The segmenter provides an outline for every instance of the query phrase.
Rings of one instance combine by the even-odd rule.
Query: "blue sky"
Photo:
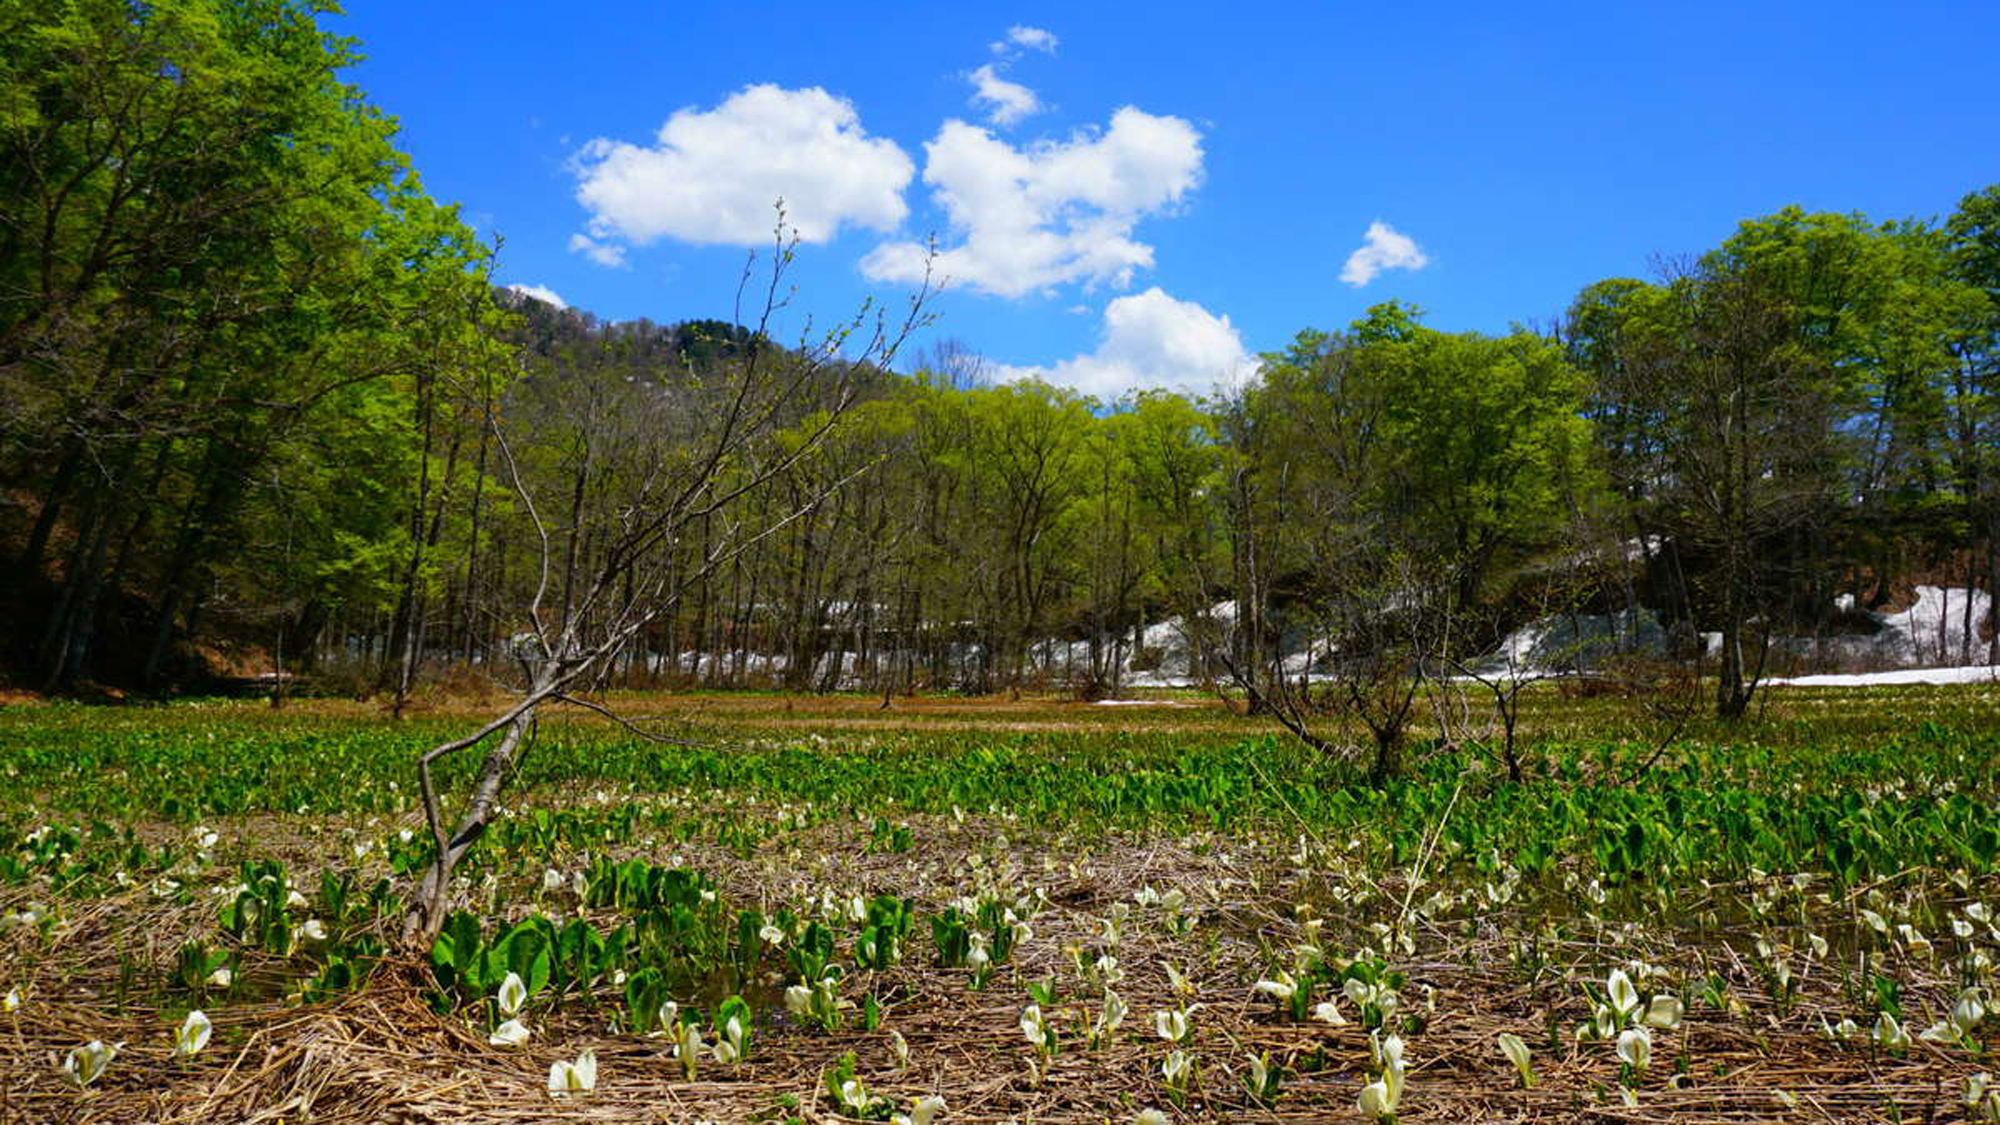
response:
[[[360,39],[367,58],[349,77],[403,124],[402,140],[436,197],[459,202],[482,233],[504,236],[499,276],[611,319],[728,317],[748,244],[767,244],[771,198],[782,193],[802,229],[797,309],[829,321],[871,295],[899,302],[926,237],[936,235],[953,281],[923,342],[953,337],[989,359],[1000,376],[1030,371],[1108,397],[1137,384],[1205,389],[1306,327],[1337,328],[1382,299],[1415,301],[1437,328],[1492,331],[1556,316],[1581,286],[1608,276],[1645,276],[1655,255],[1697,252],[1725,239],[1736,222],[1792,204],[1892,218],[1946,215],[1964,193],[2000,180],[2000,107],[1991,82],[2000,49],[2000,6],[1987,3],[1477,4],[685,4],[623,1],[561,5],[485,2],[357,5],[328,28]]]

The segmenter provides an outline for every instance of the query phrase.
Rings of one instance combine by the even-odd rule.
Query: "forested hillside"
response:
[[[1940,220],[1788,210],[1750,220],[1709,252],[1584,285],[1568,310],[1526,308],[1506,335],[1441,332],[1399,303],[1268,351],[1255,381],[1191,396],[1149,391],[1107,403],[1031,379],[992,386],[921,322],[909,348],[866,313],[840,332],[808,338],[771,320],[607,323],[495,286],[493,253],[423,188],[386,115],[340,77],[355,52],[287,0],[161,0],[138,16],[124,3],[6,4],[0,56],[0,539],[6,676],[20,689],[172,691],[220,673],[276,669],[401,697],[456,667],[506,677],[528,617],[610,612],[581,595],[596,582],[628,582],[635,543],[666,561],[640,579],[661,603],[606,675],[635,682],[990,691],[1054,680],[1102,689],[1145,660],[1144,629],[1174,617],[1199,634],[1216,603],[1235,603],[1214,664],[1274,668],[1301,635],[1348,653],[1402,645],[1428,661],[1471,659],[1537,616],[1646,610],[1674,631],[1718,634],[1723,711],[1743,706],[1769,638],[1857,629],[1852,610],[1896,604],[1915,582],[1993,591],[2000,578],[2000,186],[1975,190]],[[1994,623],[1966,599],[1951,650],[1968,663],[1994,659]],[[684,504],[653,540],[631,538],[657,504]]]

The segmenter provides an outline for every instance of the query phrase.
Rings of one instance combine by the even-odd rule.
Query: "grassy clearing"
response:
[[[1362,1120],[1355,1098],[1384,1069],[1370,1038],[1404,1042],[1402,1120],[1905,1120],[1965,1117],[1964,1080],[1987,1069],[2000,843],[2000,706],[1988,690],[1784,691],[1759,724],[1689,730],[1648,768],[1654,730],[1621,702],[1532,694],[1525,715],[1529,780],[1512,785],[1478,744],[1428,749],[1406,781],[1378,792],[1215,706],[1116,707],[1009,701],[698,696],[702,747],[661,748],[584,717],[545,721],[516,781],[510,813],[464,868],[463,913],[431,956],[406,960],[387,947],[410,877],[426,859],[408,764],[418,749],[466,718],[449,706],[397,725],[360,706],[12,707],[0,712],[0,987],[21,999],[0,1021],[0,1120],[824,1120],[911,1115],[922,1097],[943,1096],[943,1121],[1126,1121],[1151,1106],[1178,1120]],[[57,1072],[68,1052],[92,1039],[125,1046],[81,1093]],[[598,1085],[588,1097],[551,1098],[549,1069],[593,1049]],[[171,1032],[195,1008],[215,1024],[205,1050],[176,1059]],[[1524,1089],[1496,1044],[1506,1031],[1531,1051],[1535,1086]],[[488,1043],[511,1015],[529,1034],[518,1047]],[[501,1002],[509,970],[530,987],[517,1012]],[[742,1046],[714,1048],[747,1007]],[[1633,1066],[1646,1011],[1649,1059]]]

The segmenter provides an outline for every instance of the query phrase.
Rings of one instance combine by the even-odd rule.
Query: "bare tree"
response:
[[[674,612],[681,598],[752,547],[812,510],[847,481],[837,478],[782,505],[771,503],[766,488],[827,441],[856,402],[862,374],[888,365],[907,336],[924,321],[931,286],[920,287],[903,315],[891,320],[872,305],[820,335],[808,325],[796,350],[770,343],[772,321],[791,299],[784,280],[794,249],[780,214],[776,243],[762,286],[761,310],[749,345],[720,371],[655,387],[646,419],[661,429],[620,467],[590,509],[572,504],[566,522],[556,523],[558,496],[542,495],[527,481],[504,427],[491,419],[498,457],[539,543],[539,575],[513,646],[525,679],[517,699],[478,729],[430,748],[418,758],[417,772],[434,858],[421,881],[401,933],[406,945],[434,939],[449,914],[453,871],[486,831],[539,710],[554,703],[582,706],[646,735],[656,732],[578,694],[656,622]],[[442,760],[482,746],[486,752],[455,816],[448,816],[434,770]],[[738,294],[738,311],[753,279],[754,254]]]

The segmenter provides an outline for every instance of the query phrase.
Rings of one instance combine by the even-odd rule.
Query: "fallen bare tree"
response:
[[[572,468],[560,489],[531,484],[501,419],[488,417],[500,463],[539,546],[540,571],[513,647],[524,679],[519,694],[504,710],[472,732],[428,748],[415,765],[434,858],[418,884],[400,934],[405,945],[425,944],[438,935],[450,911],[453,873],[489,826],[539,711],[550,705],[577,705],[620,722],[635,733],[659,738],[656,728],[579,695],[653,626],[676,610],[683,596],[756,544],[811,511],[855,475],[823,479],[811,490],[774,500],[770,485],[816,454],[855,406],[868,373],[886,369],[907,337],[927,319],[928,281],[912,296],[903,315],[892,319],[871,304],[822,334],[808,326],[794,349],[773,344],[768,331],[791,297],[784,280],[794,249],[781,215],[753,334],[716,372],[690,369],[651,385],[629,384],[584,395],[583,406],[541,411],[535,422],[576,426]],[[446,758],[486,747],[457,815],[449,816],[435,770]],[[738,323],[756,263],[753,255],[738,293]]]

